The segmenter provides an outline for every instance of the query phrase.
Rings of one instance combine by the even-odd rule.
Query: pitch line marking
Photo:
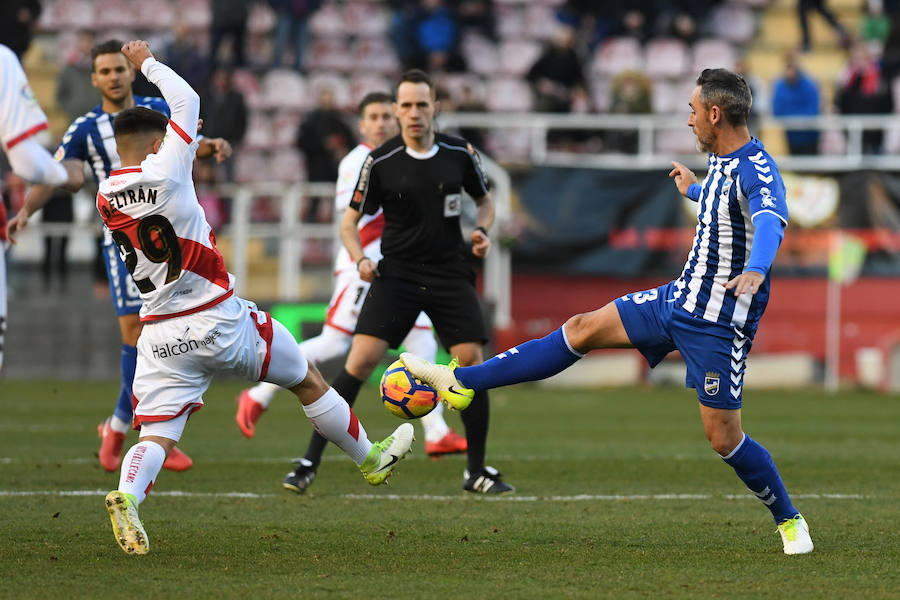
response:
[[[492,497],[488,496],[480,497],[486,501],[520,502],[625,501],[709,500],[718,498],[732,500],[757,499],[753,494],[633,494],[629,495],[611,494],[578,494],[574,495],[532,496],[514,495]],[[339,494],[339,498],[355,500],[426,501],[457,501],[461,498],[469,498],[474,496],[464,495],[397,494]],[[244,492],[195,492],[175,490],[156,490],[151,493],[155,497],[185,497],[258,499],[288,496],[284,494]],[[49,496],[71,497],[88,496],[105,496],[109,490],[0,490],[0,497]],[[793,499],[813,499],[846,500],[871,499],[875,497],[858,494],[809,493],[811,494],[792,494]]]

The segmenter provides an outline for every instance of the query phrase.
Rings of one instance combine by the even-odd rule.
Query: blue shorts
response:
[[[738,330],[697,317],[680,308],[674,307],[674,281],[657,288],[625,295],[615,301],[619,313],[630,341],[644,356],[651,367],[656,366],[670,351],[679,350],[687,367],[686,387],[695,389],[701,404],[714,408],[737,409],[741,407],[745,361],[752,345],[752,338]]]
[[[117,316],[121,316],[139,313],[142,303],[139,291],[124,263],[121,258],[116,243],[104,244],[102,248],[105,267],[107,272],[111,295]]]

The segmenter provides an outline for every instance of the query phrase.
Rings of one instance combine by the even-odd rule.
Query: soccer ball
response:
[[[431,387],[416,379],[406,368],[401,360],[396,360],[387,369],[383,375],[380,384],[382,400],[386,408],[395,416],[405,419],[412,419],[422,417],[434,409],[439,401],[438,393]]]

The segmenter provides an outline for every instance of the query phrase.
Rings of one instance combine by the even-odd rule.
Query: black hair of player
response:
[[[432,99],[436,99],[436,91],[435,86],[431,78],[423,71],[419,69],[411,69],[406,71],[401,75],[397,85],[398,91],[400,84],[405,82],[416,83],[425,83],[430,90]]]
[[[116,137],[125,135],[151,133],[164,135],[167,127],[168,121],[167,117],[160,112],[144,107],[133,107],[122,111],[116,116],[113,122],[113,128]]]
[[[366,107],[371,104],[381,103],[390,104],[394,102],[394,98],[389,94],[382,92],[372,92],[365,95],[358,105],[358,114],[361,119],[363,117]]]
[[[700,98],[706,108],[715,105],[719,106],[722,110],[726,120],[729,124],[736,127],[746,125],[752,104],[752,94],[749,86],[741,75],[722,68],[704,69],[696,81],[697,85],[701,86]]]
[[[111,39],[97,44],[92,48],[91,53],[92,71],[95,71],[95,61],[98,55],[109,54],[122,53],[122,48],[124,44],[121,40],[115,39]]]

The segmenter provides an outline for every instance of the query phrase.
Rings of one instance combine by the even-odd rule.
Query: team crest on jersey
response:
[[[707,372],[705,377],[704,384],[704,391],[707,395],[712,396],[716,396],[719,390],[719,385],[720,377],[718,373],[714,372]]]
[[[26,83],[21,90],[21,94],[25,102],[31,104],[37,104],[35,96],[30,86]]]
[[[771,192],[768,188],[764,187],[760,190],[762,198],[761,201],[761,206],[764,208],[775,208],[775,200],[771,197]]]

